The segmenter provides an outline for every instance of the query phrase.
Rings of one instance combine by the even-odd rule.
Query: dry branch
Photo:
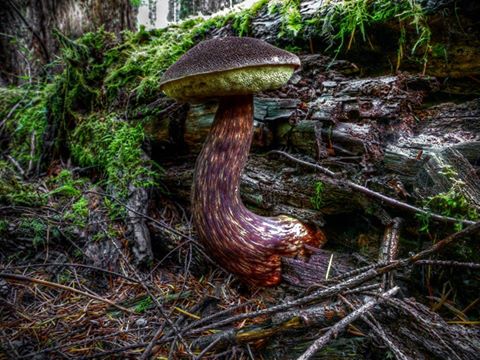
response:
[[[297,360],[305,360],[309,359],[317,352],[325,346],[328,342],[337,337],[340,332],[344,331],[347,326],[354,321],[366,313],[370,310],[375,306],[384,301],[388,298],[395,295],[400,289],[399,287],[395,287],[380,295],[379,295],[378,299],[371,300],[366,303],[348,315],[333,326],[323,336],[318,339],[309,347],[305,353],[300,356]]]
[[[271,151],[271,153],[279,154],[297,163],[316,169],[333,178],[337,178],[336,182],[338,182],[339,186],[344,185],[360,192],[383,203],[412,213],[425,215],[434,220],[446,223],[455,224],[460,222],[466,225],[472,225],[476,223],[474,221],[458,219],[433,213],[392,198],[371,190],[363,186],[357,184],[349,180],[342,180],[339,175],[319,165],[302,160],[282,151]]]
[[[129,313],[133,313],[135,312],[117,304],[111,300],[94,295],[68,286],[56,283],[50,282],[45,280],[33,278],[21,275],[12,274],[4,273],[0,273],[0,277],[7,279],[20,281],[27,282],[36,283],[45,286],[64,290],[76,293],[104,303],[106,303],[124,312]]]

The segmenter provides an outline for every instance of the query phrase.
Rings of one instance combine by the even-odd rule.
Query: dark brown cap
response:
[[[164,73],[160,83],[161,89],[171,96],[182,99],[205,97],[216,95],[230,95],[236,93],[250,93],[268,88],[277,87],[280,82],[271,80],[275,71],[281,72],[286,68],[292,71],[300,65],[300,59],[295,55],[271,45],[262,40],[246,37],[225,37],[203,41],[188,51]],[[242,75],[235,70],[247,69],[250,78],[241,80],[242,86],[238,84],[238,77]],[[212,95],[212,86],[206,84],[212,80],[216,82],[213,87],[219,89],[220,93]],[[257,84],[263,80],[258,80],[260,73],[264,73],[266,81],[264,87]],[[178,87],[195,87],[184,93]],[[205,94],[199,93],[199,88],[206,88]],[[226,86],[217,82],[219,82],[229,82]],[[250,82],[254,85],[250,89]],[[234,81],[231,87],[230,80]]]

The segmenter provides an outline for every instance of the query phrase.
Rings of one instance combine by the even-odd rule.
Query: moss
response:
[[[363,42],[368,42],[368,29],[376,24],[382,24],[392,21],[399,22],[397,69],[407,52],[405,48],[407,44],[406,37],[407,29],[411,29],[416,35],[410,40],[411,46],[410,53],[419,57],[425,67],[431,47],[430,43],[431,33],[426,16],[420,4],[413,0],[390,1],[386,0],[345,0],[330,6],[328,13],[321,12],[321,16],[310,20],[310,24],[315,24],[319,30],[319,34],[330,42],[330,46],[337,55],[342,51],[350,49],[356,38],[360,37]]]
[[[4,161],[0,161],[0,203],[7,205],[18,206],[41,206],[46,204],[46,199],[39,193],[33,185],[25,182],[18,178],[15,171],[10,164]]]
[[[103,82],[109,68],[117,59],[118,53],[112,50],[116,44],[116,42],[114,34],[107,32],[101,27],[98,31],[88,33],[83,36],[77,41],[73,41],[67,38],[58,32],[55,33],[62,46],[61,55],[61,61],[65,67],[63,72],[54,79],[51,92],[52,96],[49,106],[54,118],[69,121],[68,116],[76,117],[75,111],[88,111],[101,104],[102,100],[102,88]]]
[[[55,196],[76,197],[80,196],[82,191],[82,187],[85,181],[82,179],[75,179],[73,175],[70,170],[63,169],[57,176],[52,178],[49,183],[53,188],[48,194],[48,196]]]
[[[93,114],[79,122],[69,138],[69,145],[74,160],[84,167],[97,167],[105,171],[105,179],[107,183],[116,187],[119,192],[126,195],[129,185],[141,187],[149,187],[158,185],[156,181],[159,175],[160,169],[151,170],[153,164],[143,157],[142,146],[145,136],[142,124],[130,125],[115,114],[104,116],[100,114]]]
[[[26,171],[35,165],[39,158],[42,149],[43,137],[47,124],[47,108],[46,103],[47,95],[45,89],[38,90],[26,89],[4,89],[0,88],[0,118],[4,120],[4,125],[0,129],[0,142],[3,136],[4,143],[0,145],[5,148],[20,166]]]
[[[64,212],[63,219],[67,221],[80,228],[85,227],[88,221],[89,211],[87,197],[81,196],[72,204],[70,209]]]
[[[269,1],[267,0],[260,0],[254,4],[249,8],[242,11],[238,13],[230,15],[226,20],[231,22],[232,27],[238,36],[246,36],[250,35],[251,31],[251,22],[254,17],[264,8],[268,5]]]
[[[19,232],[27,237],[32,239],[33,246],[36,247],[43,245],[47,239],[48,235],[49,227],[47,223],[42,219],[22,218],[19,224]]]
[[[466,197],[463,190],[465,185],[464,182],[458,179],[458,174],[449,166],[443,168],[440,173],[450,180],[452,184],[449,190],[429,197],[423,202],[423,207],[425,210],[445,216],[455,218],[459,220],[467,220],[476,221],[480,220],[480,214],[476,208]],[[419,214],[418,217],[421,223],[421,231],[426,233],[430,232],[430,219],[428,215]],[[454,230],[458,231],[462,229],[463,225],[461,221],[460,221],[454,225]]]
[[[139,314],[146,312],[146,310],[147,310],[153,306],[153,302],[150,296],[147,296],[139,301],[135,306],[134,309],[135,312]]]
[[[137,8],[141,6],[139,5],[142,5],[143,0],[130,0],[130,3],[132,6]]]
[[[8,228],[8,222],[5,220],[0,219],[0,236],[4,235],[7,232]]]
[[[74,161],[83,167],[97,169],[101,175],[99,184],[103,185],[109,193],[113,193],[122,203],[127,198],[130,186],[147,187],[158,186],[157,181],[162,170],[153,171],[151,162],[143,157],[141,148],[144,138],[143,128],[141,124],[131,125],[123,121],[113,113],[106,117],[101,114],[92,114],[88,117],[80,120],[76,127],[70,134],[68,144]],[[105,205],[112,220],[124,218],[127,212],[119,202],[104,198]],[[74,208],[68,219],[77,221],[83,217],[78,217]],[[76,210],[80,210],[81,203],[79,203]]]
[[[310,200],[311,200],[312,205],[316,210],[320,210],[321,208],[324,204],[324,199],[323,199],[325,187],[324,183],[320,181],[319,181],[315,183],[315,189],[314,187],[315,192],[314,196],[312,196]]]
[[[27,92],[21,88],[0,88],[0,118],[5,119],[11,112],[11,111],[17,104],[22,102],[22,99],[25,99],[28,94]]]
[[[277,35],[278,38],[293,38],[297,37],[304,28],[306,24],[303,20],[300,11],[300,0],[286,0],[278,2],[272,2],[269,7],[269,13],[279,13],[281,17],[281,24],[279,33]]]
[[[112,49],[110,53],[119,52],[120,61],[113,67],[105,80],[105,84],[108,96],[111,99],[123,91],[135,94],[136,98],[145,101],[159,94],[159,80],[164,71],[189,49],[204,37],[207,31],[224,26],[230,22],[234,30],[239,36],[250,35],[250,21],[269,1],[261,0],[249,8],[237,13],[233,13],[223,16],[218,16],[205,20],[201,18],[189,19],[179,24],[173,25],[167,28],[148,32],[142,27],[138,33],[126,33],[125,43],[120,48]]]

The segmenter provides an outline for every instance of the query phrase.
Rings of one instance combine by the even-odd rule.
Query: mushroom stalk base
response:
[[[254,214],[245,207],[240,198],[240,177],[247,160],[253,133],[253,95],[238,95],[221,99],[212,127],[196,163],[192,193],[192,206],[194,222],[200,239],[208,254],[227,270],[237,275],[245,282],[259,286],[272,286],[281,282],[281,256],[292,256],[304,253],[304,243],[319,247],[325,240],[323,233],[314,231],[297,220],[288,216],[264,217]]]

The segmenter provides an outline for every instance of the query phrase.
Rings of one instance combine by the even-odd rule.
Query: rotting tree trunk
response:
[[[418,108],[428,89],[437,89],[434,81],[427,79],[404,76],[346,81],[339,85],[340,91],[322,95],[306,105],[296,99],[280,98],[257,98],[255,102],[256,127],[252,153],[242,176],[242,198],[248,206],[265,215],[288,214],[308,223],[323,224],[323,215],[362,211],[369,212],[382,207],[363,194],[342,185],[342,178],[335,179],[274,156],[261,154],[273,149],[284,148],[302,158],[327,167],[339,174],[348,174],[355,183],[363,184],[368,179],[367,187],[402,201],[415,204],[425,197],[448,191],[456,180],[463,180],[463,193],[472,205],[477,208],[480,199],[478,171],[480,147],[479,134],[480,117],[478,100],[456,105],[434,107],[427,111]],[[168,169],[163,180],[172,195],[188,202],[192,180],[194,157],[203,142],[215,109],[213,105],[205,108],[197,106],[191,108],[184,127],[184,142],[190,151],[180,164],[167,157],[162,160]],[[438,172],[447,165],[461,177],[452,180]],[[424,91],[401,90],[401,83],[419,85]],[[439,131],[446,136],[437,136],[433,147],[430,135]],[[322,193],[317,195],[316,185],[320,181],[324,186]],[[381,210],[377,215],[383,221],[384,214]],[[303,112],[303,120],[297,119],[299,112]],[[320,196],[320,203],[313,200]],[[321,103],[330,105],[322,108]]]
[[[477,208],[479,199],[478,180],[478,156],[480,152],[479,101],[475,100],[457,105],[446,104],[423,109],[425,100],[443,91],[434,78],[403,74],[373,78],[349,79],[347,75],[355,72],[355,67],[347,62],[335,62],[329,71],[324,70],[328,61],[324,56],[302,56],[303,69],[294,75],[289,85],[277,92],[266,94],[256,98],[254,110],[255,127],[252,153],[242,177],[242,197],[246,204],[263,214],[272,215],[287,214],[308,222],[323,224],[322,216],[326,214],[341,214],[358,210],[370,212],[380,210],[377,215],[382,219],[385,215],[370,198],[341,185],[341,178],[334,179],[271,155],[261,155],[273,149],[283,149],[311,162],[325,166],[339,174],[348,175],[355,183],[366,184],[370,188],[402,201],[415,203],[428,196],[447,191],[452,185],[452,181],[438,173],[441,167],[449,166],[463,177],[465,197]],[[163,180],[171,193],[188,203],[192,178],[193,162],[207,135],[216,110],[216,104],[191,106],[183,122],[177,116],[170,120],[164,120],[163,131],[156,133],[152,140],[171,149],[158,159],[168,170]],[[318,181],[324,184],[320,204],[314,201]],[[170,156],[181,148],[184,156],[176,160]]]
[[[426,65],[418,57],[409,59],[406,53],[399,70],[417,71],[444,78],[461,78],[467,76],[477,76],[480,72],[480,66],[477,60],[480,55],[480,50],[478,32],[478,19],[476,15],[480,10],[480,3],[467,0],[455,1],[445,0],[416,0],[415,5],[422,6],[423,11],[428,17],[428,24],[431,30],[430,39],[430,49],[427,49],[429,59]],[[312,19],[323,19],[333,12],[341,1],[327,1],[307,0],[300,2],[299,13],[303,24],[303,29],[298,35],[287,38],[279,39],[278,34],[284,31],[285,21],[282,17],[281,11],[270,11],[268,7],[264,7],[252,19],[250,36],[263,39],[272,44],[300,46],[304,48],[310,48],[311,53],[316,53],[324,51],[332,45]],[[372,67],[372,61],[377,69],[393,70],[397,64],[401,29],[398,22],[399,17],[395,17],[392,21],[363,29],[367,35],[362,39],[359,28],[350,44],[352,46],[341,56],[349,59],[366,68]],[[234,35],[231,25],[212,31],[212,36]],[[418,29],[411,27],[406,32],[411,36],[412,48],[419,37]],[[329,28],[336,25],[321,23],[320,27]],[[344,42],[351,41],[347,34]],[[343,50],[348,47],[345,43]],[[337,42],[334,47],[340,46]]]

